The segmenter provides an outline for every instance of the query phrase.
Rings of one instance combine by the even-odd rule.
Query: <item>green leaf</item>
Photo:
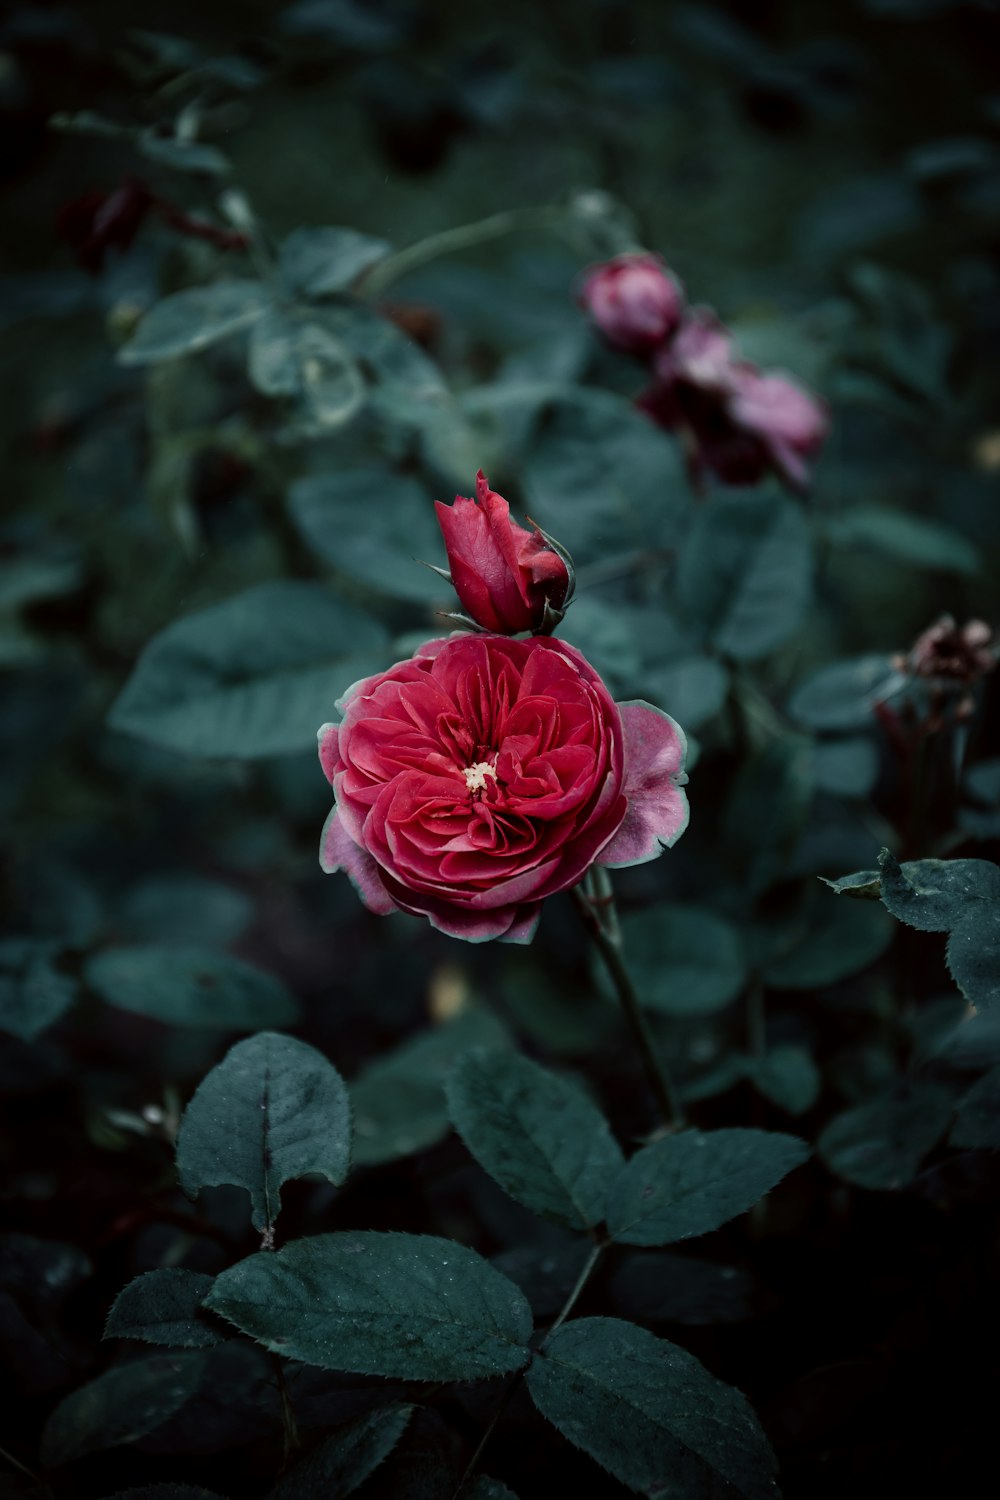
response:
[[[350,1086],[354,1117],[354,1160],[357,1165],[374,1166],[433,1146],[448,1133],[449,1123],[444,1091],[445,1081],[454,1063],[473,1047],[503,1048],[510,1046],[510,1037],[500,1022],[486,1010],[471,1010],[449,1022],[412,1038],[392,1053],[371,1063]]]
[[[962,992],[972,1005],[983,1010],[1000,1005],[1000,904],[985,905],[977,903],[952,931],[947,944],[946,957],[949,970]]]
[[[798,686],[789,703],[789,712],[799,723],[814,729],[843,732],[869,729],[873,723],[875,705],[898,693],[907,679],[894,668],[888,656],[871,654],[834,663],[819,670]]]
[[[337,1072],[317,1050],[294,1038],[266,1032],[236,1044],[218,1066],[202,1081],[184,1113],[177,1141],[177,1165],[182,1187],[193,1196],[203,1187],[230,1183],[245,1188],[251,1197],[253,1227],[270,1231],[280,1211],[280,1190],[285,1182],[318,1173],[336,1186],[344,1182],[350,1165],[350,1109],[346,1087]]]
[[[819,989],[850,977],[873,964],[890,945],[895,935],[893,924],[879,907],[868,903],[836,901],[816,887],[809,886],[790,917],[767,928],[758,929],[765,941],[762,976],[766,984],[776,989]]]
[[[268,292],[259,281],[233,279],[185,290],[169,296],[152,307],[143,317],[134,336],[118,353],[120,364],[135,366],[155,363],[198,351],[224,338],[246,329],[260,317],[268,303]]]
[[[1000,1150],[1000,1067],[994,1067],[967,1092],[959,1104],[950,1136],[951,1145],[972,1149]]]
[[[293,483],[287,496],[290,513],[304,540],[323,561],[381,593],[422,604],[436,602],[458,607],[449,585],[421,563],[444,563],[443,542],[429,494],[415,478],[377,467],[340,469],[330,473],[309,475]]]
[[[279,269],[295,293],[310,298],[321,298],[347,289],[366,270],[389,253],[392,247],[389,242],[348,227],[302,227],[294,231],[282,242],[279,252]]]
[[[729,865],[733,865],[742,883],[755,895],[763,892],[780,878],[804,823],[813,793],[811,747],[807,739],[792,735],[774,741],[742,764],[734,781],[724,813],[723,830]]]
[[[525,510],[548,534],[567,540],[577,564],[600,561],[625,552],[673,545],[675,530],[686,511],[687,486],[676,445],[619,396],[580,387],[568,399],[559,403],[540,427],[521,470]]]
[[[853,1184],[871,1190],[893,1190],[907,1185],[916,1177],[923,1159],[948,1129],[953,1101],[950,1090],[931,1084],[921,1084],[899,1095],[892,1095],[855,1107],[835,1117],[818,1137],[817,1152],[832,1172]]]
[[[206,1304],[264,1346],[291,1359],[338,1371],[408,1380],[460,1380],[486,1378],[522,1369],[530,1357],[526,1344],[532,1328],[531,1310],[519,1289],[474,1252],[457,1243],[431,1236],[366,1232],[334,1233],[298,1240],[276,1253],[261,1252],[218,1275]]]
[[[709,655],[695,654],[672,661],[649,672],[644,691],[649,701],[663,705],[667,712],[687,730],[694,730],[715,716],[724,705],[729,687],[729,674],[724,664]]]
[[[944,860],[928,859],[907,862],[902,867],[889,850],[883,849],[878,857],[882,873],[881,894],[883,904],[899,920],[921,931],[951,931],[975,909],[983,919],[987,914],[985,904],[1000,902],[1000,867],[986,861],[973,859]]]
[[[458,1500],[517,1500],[517,1496],[505,1485],[489,1476],[478,1475],[461,1488]]]
[[[74,1002],[77,992],[76,980],[58,971],[55,965],[56,947],[51,942],[22,938],[11,938],[0,941],[0,1030],[30,1042],[58,1020]]]
[[[512,1051],[471,1052],[459,1061],[448,1079],[446,1094],[451,1121],[476,1160],[515,1200],[540,1215],[570,1229],[585,1230],[602,1222],[609,1189],[624,1161],[604,1117],[578,1087]]]
[[[749,1070],[755,1088],[778,1107],[793,1115],[805,1114],[815,1103],[821,1090],[821,1075],[810,1053],[803,1046],[785,1045],[772,1048]]]
[[[186,141],[159,135],[152,129],[142,131],[138,144],[139,152],[148,159],[177,170],[216,176],[226,175],[230,170],[230,160],[216,147],[199,141]]]
[[[810,1154],[807,1146],[798,1138],[780,1133],[738,1128],[728,1128],[705,1132],[691,1130],[652,1142],[631,1157],[611,1190],[606,1221],[612,1237],[624,1243],[647,1246],[661,1245],[711,1232],[749,1209]]]
[[[106,1500],[226,1500],[216,1492],[183,1483],[164,1482],[140,1486],[117,1492]]]
[[[330,1496],[345,1497],[357,1490],[391,1452],[401,1438],[414,1409],[407,1405],[390,1405],[364,1414],[356,1420],[338,1429],[322,1441],[282,1477],[268,1496],[268,1500],[329,1500]]]
[[[527,1371],[528,1390],[540,1411],[569,1440],[630,1488],[648,1497],[672,1496],[672,1500],[720,1500],[737,1495],[752,1500],[774,1500],[776,1460],[749,1404],[740,1392],[716,1379],[690,1353],[636,1326],[613,1318],[574,1319],[558,1329]]]
[[[814,743],[812,753],[814,782],[818,790],[846,797],[864,797],[870,793],[878,776],[879,764],[878,750],[872,738],[866,735],[822,739]]]
[[[968,792],[972,797],[990,807],[1000,806],[1000,757],[976,763],[965,772],[965,785]]]
[[[623,946],[642,1006],[668,1017],[711,1015],[729,1005],[741,991],[746,977],[746,960],[740,935],[732,925],[707,908],[692,905],[659,903],[653,908],[624,915],[621,922]],[[601,989],[610,989],[599,969]]]
[[[137,1339],[148,1343],[187,1348],[205,1348],[221,1342],[223,1335],[200,1315],[202,1300],[214,1281],[212,1276],[196,1271],[172,1267],[149,1271],[132,1280],[119,1294],[108,1313],[103,1338]]]
[[[865,505],[846,508],[827,523],[833,541],[852,549],[866,546],[902,561],[937,571],[973,576],[980,571],[982,560],[978,549],[955,528],[902,511],[877,505]]]
[[[817,877],[838,894],[842,894],[854,899],[877,901],[881,899],[881,872],[877,870],[865,870],[834,879],[821,876]]]
[[[173,1354],[158,1354],[115,1366],[60,1401],[46,1423],[41,1442],[41,1460],[45,1467],[58,1467],[96,1451],[136,1441],[163,1425],[196,1393],[203,1374],[205,1357],[201,1352],[185,1351]]]
[[[116,929],[132,940],[225,945],[239,937],[253,921],[254,903],[244,892],[226,883],[192,874],[158,877],[138,883],[126,892],[116,913]]]
[[[334,703],[353,682],[377,667],[387,641],[383,627],[370,616],[339,602],[318,584],[288,581],[261,583],[222,603],[173,622],[147,645],[109,716],[111,727],[165,748],[190,755],[247,759],[313,749],[318,725],[330,715]]]
[[[719,653],[740,660],[757,660],[782,644],[800,624],[812,593],[812,552],[809,532],[799,506],[782,497],[761,494],[717,495],[710,506],[700,507],[688,532],[679,561],[677,579],[679,596],[686,615],[703,630],[706,639]]]
[[[98,952],[86,961],[83,972],[85,981],[108,1004],[170,1024],[222,1030],[252,1030],[261,1026],[295,1024],[300,1006],[279,979],[240,960],[211,949],[192,946],[153,946],[117,947]]]
[[[304,434],[318,436],[350,421],[366,397],[365,384],[355,356],[324,326],[319,313],[308,319],[283,309],[269,308],[255,324],[250,337],[248,369],[252,383],[263,395],[298,399],[305,425]]]

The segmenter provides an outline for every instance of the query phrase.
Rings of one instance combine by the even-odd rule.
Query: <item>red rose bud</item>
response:
[[[609,344],[633,354],[644,355],[654,350],[672,334],[680,322],[684,293],[658,256],[651,254],[626,254],[587,272],[579,293],[579,300]]]
[[[436,501],[436,510],[447,551],[451,579],[464,609],[474,623],[489,632],[506,635],[551,628],[558,621],[572,594],[572,574],[569,556],[537,528],[530,532],[510,520],[508,501],[490,489],[481,469],[476,477],[476,499],[457,496],[452,506]]]
[[[124,251],[128,249],[156,201],[148,187],[139,179],[127,178],[120,186],[109,192],[95,190],[86,193],[65,204],[57,216],[56,229],[60,237],[69,243],[79,264],[91,272],[99,272],[110,250]]]

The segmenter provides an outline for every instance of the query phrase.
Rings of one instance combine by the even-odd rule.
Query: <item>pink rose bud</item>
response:
[[[579,293],[580,304],[589,314],[608,343],[633,354],[644,355],[656,349],[675,331],[681,318],[683,291],[658,256],[651,254],[626,254],[587,272]]]
[[[735,391],[729,404],[729,414],[735,426],[743,432],[758,438],[776,471],[791,487],[801,490],[807,487],[810,475],[807,461],[819,453],[828,431],[828,414],[824,405],[785,377],[777,374],[764,374],[749,366],[739,370]]]
[[[488,631],[506,636],[555,624],[573,592],[568,555],[549,541],[537,527],[531,532],[511,521],[507,499],[491,490],[481,469],[476,476],[476,499],[457,496],[452,506],[436,501],[436,510],[447,551],[451,578],[464,610],[475,624]]]

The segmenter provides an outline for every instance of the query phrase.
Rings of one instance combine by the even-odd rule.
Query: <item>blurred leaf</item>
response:
[[[278,17],[278,29],[291,36],[324,36],[341,46],[363,51],[379,52],[399,45],[406,37],[405,12],[398,15],[384,7],[376,7],[357,0],[293,0],[292,4],[284,7]]]
[[[774,1500],[776,1460],[748,1402],[739,1391],[718,1381],[690,1353],[634,1325],[613,1318],[575,1318],[557,1330],[530,1366],[526,1378],[529,1391],[540,1411],[562,1434],[630,1488],[648,1497],[662,1496],[665,1484],[678,1500],[729,1494],[752,1500]]]
[[[113,728],[176,751],[193,755],[253,758],[312,748],[319,725],[348,686],[376,667],[387,637],[377,620],[341,602],[317,584],[287,581],[261,583],[219,604],[173,622],[147,645],[108,717]]]
[[[948,526],[895,509],[872,505],[849,507],[829,520],[827,529],[835,543],[851,548],[866,545],[891,557],[931,570],[973,576],[981,570],[982,558],[978,549],[958,531]]]
[[[894,669],[888,655],[867,655],[824,667],[800,684],[792,696],[789,707],[792,717],[810,728],[833,731],[868,730],[873,725],[875,705],[889,698],[902,687],[906,679]]]
[[[193,1197],[203,1187],[230,1183],[245,1188],[251,1197],[253,1227],[269,1232],[280,1211],[281,1187],[288,1181],[316,1173],[335,1185],[344,1183],[350,1164],[351,1130],[350,1107],[346,1087],[334,1067],[315,1049],[291,1037],[265,1032],[237,1044],[200,1084],[183,1115],[177,1142],[177,1166],[182,1187]]]
[[[612,1277],[612,1287],[616,1305],[623,1314],[640,1322],[666,1321],[693,1326],[737,1322],[751,1317],[766,1301],[759,1291],[750,1273],[743,1269],[675,1252],[644,1251],[623,1254]]]
[[[201,1352],[185,1351],[173,1354],[157,1354],[113,1367],[65,1398],[50,1415],[41,1439],[41,1457],[45,1467],[58,1467],[96,1451],[136,1441],[162,1425],[196,1393],[203,1374],[205,1357]]]
[[[812,594],[812,550],[809,532],[799,506],[779,495],[722,493],[698,510],[686,535],[679,561],[677,579],[678,593],[686,615],[704,631],[706,638],[719,653],[740,660],[756,660],[780,646],[799,625]]]
[[[634,1245],[661,1245],[708,1233],[748,1210],[809,1155],[809,1148],[799,1138],[775,1132],[735,1128],[704,1132],[691,1130],[647,1144],[630,1159],[611,1190],[607,1215],[608,1232],[616,1241]]]
[[[146,1272],[129,1283],[116,1298],[106,1320],[104,1338],[140,1339],[148,1343],[187,1348],[206,1348],[219,1343],[224,1336],[200,1315],[202,1300],[214,1281],[211,1275],[175,1267],[166,1267]]]
[[[1000,806],[1000,758],[979,761],[965,772],[965,786],[971,796],[991,807]]]
[[[1000,1150],[1000,1068],[995,1067],[975,1084],[963,1097],[958,1107],[949,1140],[952,1145],[968,1149]]]
[[[310,298],[319,298],[348,289],[362,273],[390,252],[391,246],[388,241],[345,227],[297,228],[282,242],[279,253],[279,268],[295,293]]]
[[[0,940],[0,1030],[30,1042],[61,1017],[76,999],[77,985],[74,979],[59,972],[55,966],[57,947],[51,942],[21,938]]]
[[[140,1486],[117,1492],[106,1500],[226,1500],[218,1492],[206,1490],[200,1487],[182,1483],[164,1482]]]
[[[854,263],[849,272],[849,283],[867,318],[855,357],[868,362],[907,393],[929,403],[945,404],[949,401],[948,364],[954,342],[952,330],[935,316],[931,301],[922,284],[896,269],[866,261]]]
[[[158,164],[178,170],[215,176],[226,175],[231,169],[231,163],[224,153],[216,147],[202,142],[185,140],[161,135],[148,128],[139,137],[138,148],[142,155]]]
[[[559,403],[538,431],[522,468],[525,510],[544,530],[568,544],[578,564],[637,549],[664,548],[674,546],[677,527],[686,509],[687,486],[679,456],[671,441],[621,398],[581,387],[572,400]]]
[[[234,279],[188,289],[169,296],[146,311],[132,339],[120,349],[118,356],[119,363],[132,366],[155,363],[201,350],[222,339],[247,328],[259,318],[268,304],[268,295],[263,285],[255,281]]]
[[[732,785],[724,812],[723,829],[727,863],[750,893],[757,896],[779,880],[804,823],[813,792],[811,744],[801,736],[789,735],[771,742],[765,749],[743,762]]]
[[[623,947],[642,1005],[663,1015],[675,1017],[709,1015],[728,1006],[739,994],[746,978],[746,960],[739,932],[721,917],[703,906],[659,903],[645,911],[624,914],[621,922]]]
[[[662,707],[686,729],[696,729],[716,715],[724,705],[729,687],[729,675],[725,666],[714,658],[701,654],[678,659],[660,667],[655,666],[647,676],[647,699]]]
[[[209,949],[192,946],[147,946],[112,947],[92,955],[84,965],[84,980],[107,1004],[173,1025],[222,1030],[251,1030],[268,1025],[294,1024],[299,1015],[298,1003],[277,977],[233,957]]]
[[[799,219],[796,248],[798,255],[810,262],[835,260],[851,253],[871,249],[891,237],[911,234],[918,230],[922,215],[921,199],[915,187],[897,172],[861,174],[821,187]]]
[[[458,1500],[517,1500],[517,1496],[504,1484],[486,1475],[477,1475],[464,1485],[459,1493]]]
[[[299,1239],[276,1253],[263,1252],[244,1260],[218,1276],[206,1304],[273,1352],[323,1368],[409,1380],[461,1380],[489,1378],[522,1369],[530,1357],[526,1344],[532,1328],[530,1308],[518,1289],[472,1250],[452,1241],[427,1235],[345,1232]]]
[[[243,892],[228,884],[195,875],[178,875],[146,880],[130,888],[117,908],[116,925],[128,937],[137,941],[172,941],[222,946],[239,937],[253,920],[254,904]]]
[[[461,1058],[449,1076],[446,1091],[450,1119],[477,1162],[518,1202],[545,1218],[571,1229],[585,1230],[603,1222],[609,1188],[623,1164],[622,1154],[602,1114],[579,1087],[512,1051],[472,1052]]]
[[[821,1075],[810,1053],[805,1047],[794,1045],[783,1045],[767,1049],[765,1055],[750,1066],[749,1073],[755,1088],[779,1108],[792,1115],[802,1115],[812,1108],[819,1096],[821,1087]]]
[[[373,1061],[350,1086],[355,1132],[353,1158],[356,1165],[375,1166],[432,1146],[446,1135],[450,1127],[443,1085],[452,1067],[469,1049],[482,1047],[503,1048],[512,1045],[505,1027],[486,1010],[471,1010],[448,1023],[414,1036],[393,1052]]]
[[[289,513],[306,542],[320,559],[383,594],[421,604],[437,602],[449,607],[459,607],[448,584],[420,563],[444,563],[443,543],[432,504],[426,490],[416,479],[374,466],[369,468],[342,468],[332,472],[306,476],[291,485],[288,495]]]
[[[258,391],[267,396],[293,398],[299,402],[304,425],[302,435],[321,435],[343,425],[355,415],[365,398],[365,385],[356,359],[346,346],[322,325],[318,314],[308,319],[272,306],[256,321],[250,334],[248,365],[250,379]]]
[[[875,1191],[896,1189],[906,1186],[917,1176],[922,1160],[947,1131],[952,1109],[951,1091],[935,1084],[912,1085],[899,1095],[889,1095],[836,1116],[820,1134],[816,1150],[832,1172],[855,1185]]]
[[[878,751],[872,737],[865,735],[820,739],[812,747],[813,776],[817,790],[824,791],[840,796],[858,798],[867,796],[874,787],[879,771]]]
[[[865,902],[837,901],[819,888],[808,887],[793,912],[784,919],[760,929],[764,942],[762,975],[766,984],[776,989],[819,989],[839,982],[867,968],[883,954],[893,941],[896,930],[879,907]]]
[[[360,1487],[398,1443],[411,1417],[413,1406],[391,1405],[367,1413],[323,1439],[302,1459],[284,1474],[266,1500],[330,1500],[330,1496],[346,1497]]]

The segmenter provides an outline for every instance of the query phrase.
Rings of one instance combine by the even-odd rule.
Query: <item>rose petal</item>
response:
[[[339,755],[338,734],[338,726],[331,723],[322,725],[318,733],[318,745],[320,761],[324,772],[331,785],[337,771],[343,768]]]
[[[616,833],[597,858],[597,863],[618,868],[650,861],[674,844],[687,826],[689,813],[686,795],[681,789],[686,779],[683,773],[686,740],[682,730],[668,715],[639,699],[619,705],[625,737],[625,779],[623,790],[628,804],[625,816]]]
[[[378,866],[374,859],[348,836],[335,806],[326,820],[321,838],[320,864],[325,873],[343,872],[347,874],[366,907],[375,914],[388,915],[397,909],[381,880]]]

